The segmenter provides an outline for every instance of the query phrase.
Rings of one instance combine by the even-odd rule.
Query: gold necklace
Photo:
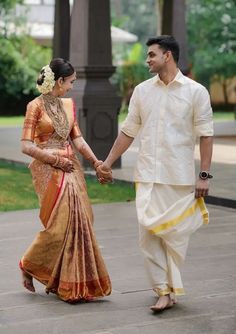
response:
[[[43,94],[41,95],[45,108],[45,109],[48,115],[52,121],[55,132],[61,137],[66,140],[68,138],[69,134],[69,124],[63,104],[60,98],[49,95]]]

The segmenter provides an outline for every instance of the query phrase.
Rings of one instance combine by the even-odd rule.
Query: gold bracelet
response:
[[[98,160],[93,162],[93,166],[96,172],[97,168],[104,162],[101,162]]]
[[[60,156],[58,155],[54,156],[56,157],[56,159],[54,163],[52,165],[53,167],[57,167],[60,160]]]

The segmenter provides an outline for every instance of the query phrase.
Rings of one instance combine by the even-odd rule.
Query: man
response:
[[[129,112],[120,132],[107,158],[102,165],[96,169],[102,183],[107,176],[114,161],[126,151],[138,133],[140,134],[140,148],[134,177],[136,184],[136,204],[140,230],[140,245],[144,255],[146,267],[153,289],[159,296],[156,304],[150,307],[154,312],[169,308],[175,304],[175,300],[171,294],[180,295],[184,294],[179,268],[185,257],[190,235],[204,222],[208,222],[208,213],[202,198],[208,194],[212,151],[213,139],[213,130],[212,111],[208,92],[203,86],[182,74],[178,68],[179,50],[178,42],[171,36],[161,36],[154,38],[150,38],[147,42],[148,49],[147,62],[150,72],[157,75],[136,86],[130,101]],[[200,170],[199,177],[195,181],[194,150],[196,136],[200,138]]]

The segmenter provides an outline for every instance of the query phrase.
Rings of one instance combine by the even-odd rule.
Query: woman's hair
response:
[[[56,81],[61,77],[62,77],[64,81],[64,78],[72,75],[75,71],[72,65],[68,61],[61,58],[56,58],[52,59],[49,65],[49,66],[54,74],[54,80]],[[45,71],[43,67],[42,70],[41,69],[40,74],[37,80],[37,84],[40,85],[42,85],[44,81],[45,75],[44,76]]]

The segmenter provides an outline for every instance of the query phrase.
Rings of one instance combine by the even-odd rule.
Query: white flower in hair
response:
[[[42,85],[38,85],[38,83],[36,86],[38,90],[41,94],[47,94],[52,91],[53,88],[55,84],[55,77],[54,73],[50,67],[51,66],[47,65],[43,67],[42,70],[44,70],[42,74],[42,77],[44,74],[44,79]]]

